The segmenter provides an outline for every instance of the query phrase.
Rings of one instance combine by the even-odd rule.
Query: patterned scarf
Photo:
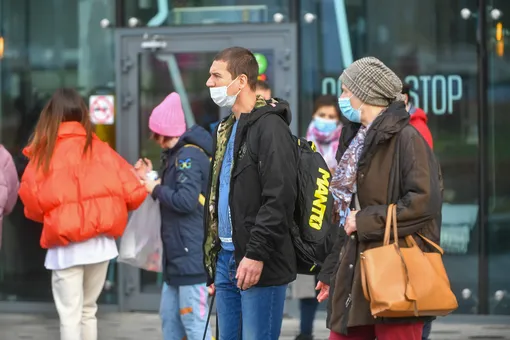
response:
[[[338,164],[331,183],[330,189],[335,199],[335,211],[338,211],[340,216],[340,225],[345,225],[345,220],[349,213],[349,209],[353,194],[357,192],[356,181],[359,158],[360,158],[364,145],[366,135],[368,128],[362,126],[355,137],[351,142],[348,148],[342,156]]]
[[[342,128],[341,124],[333,131],[330,133],[323,133],[316,129],[312,120],[309,126],[307,131],[306,138],[308,141],[312,141],[316,146],[318,151],[323,157],[327,164],[329,169],[335,169],[337,165],[336,156],[337,151]]]

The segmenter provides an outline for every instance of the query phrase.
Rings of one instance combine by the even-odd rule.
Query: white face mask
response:
[[[240,91],[240,89],[237,94],[233,95],[228,95],[227,91],[228,87],[230,87],[237,78],[235,78],[228,86],[216,87],[210,88],[210,94],[211,98],[215,103],[217,105],[221,107],[232,107],[234,104]]]

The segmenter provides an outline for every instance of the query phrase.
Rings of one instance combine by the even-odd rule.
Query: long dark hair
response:
[[[82,98],[74,89],[66,88],[62,88],[55,91],[51,98],[43,109],[38,120],[30,145],[33,159],[37,169],[42,167],[44,172],[48,172],[57,139],[59,127],[62,122],[69,122],[71,121],[80,122],[86,132],[86,140],[83,151],[84,155],[91,149],[92,143],[93,128],[89,116],[88,108]]]

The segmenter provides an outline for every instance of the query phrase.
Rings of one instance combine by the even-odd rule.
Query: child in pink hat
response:
[[[148,125],[152,133],[151,138],[156,141],[163,150],[173,149],[177,144],[180,138],[186,131],[186,125],[184,113],[181,100],[179,94],[175,92],[172,92],[156,107],[153,110],[150,116]],[[143,160],[139,159],[135,165],[135,168],[141,178],[145,178],[146,174],[152,171],[153,168],[152,163],[149,159],[145,158]]]
[[[149,120],[149,126],[154,138],[162,148],[161,167],[159,173],[154,174],[150,160],[139,160],[135,167],[148,192],[152,196],[147,199],[159,202],[161,217],[161,239],[164,252],[162,267],[163,282],[160,314],[162,322],[163,340],[180,339],[202,339],[211,340],[211,333],[207,318],[208,303],[207,299],[208,291],[206,285],[207,276],[203,264],[203,250],[204,234],[203,225],[205,198],[207,194],[210,168],[209,158],[212,154],[213,143],[211,134],[200,126],[195,125],[187,129],[179,95],[172,92],[164,101],[153,110]],[[204,332],[207,328],[207,333],[204,339]],[[150,172],[152,176],[146,176]]]

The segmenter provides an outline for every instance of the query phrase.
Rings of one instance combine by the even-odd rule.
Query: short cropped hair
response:
[[[247,76],[248,80],[248,84],[251,90],[255,91],[257,82],[259,68],[255,57],[252,52],[245,48],[241,47],[230,47],[218,53],[214,59],[216,61],[223,61],[227,63],[227,70],[231,75],[233,79],[234,79],[243,74]]]

